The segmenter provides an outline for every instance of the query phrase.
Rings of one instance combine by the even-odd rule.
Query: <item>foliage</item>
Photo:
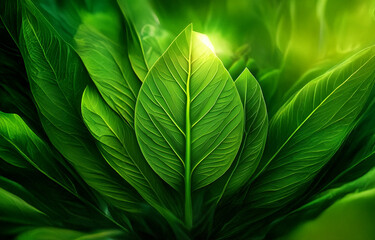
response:
[[[372,200],[375,178],[375,88],[375,38],[367,31],[375,26],[374,1],[366,1],[343,4],[335,0],[304,1],[164,1],[34,0],[5,0],[0,2],[0,72],[0,235],[17,239],[272,239],[280,237],[287,239],[292,225],[297,226],[316,219],[316,224],[349,199]],[[298,228],[290,236],[302,236]]]

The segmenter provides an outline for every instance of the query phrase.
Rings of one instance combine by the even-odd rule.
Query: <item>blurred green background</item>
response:
[[[278,107],[289,98],[292,93],[313,78],[336,64],[347,56],[366,47],[375,43],[375,0],[353,0],[349,1],[331,0],[268,0],[194,0],[190,1],[174,0],[138,0],[128,2],[129,16],[133,21],[140,35],[148,61],[150,66],[158,58],[177,34],[190,23],[193,23],[195,31],[207,34],[214,46],[216,52],[230,72],[233,78],[237,77],[245,67],[249,68],[261,84],[267,102],[277,102],[281,103],[274,106],[268,106],[271,116]]]
[[[350,194],[338,201],[326,210],[314,220],[311,220],[296,226],[291,226],[292,232],[279,240],[330,240],[371,240],[375,239],[375,189],[373,189],[358,193]]]

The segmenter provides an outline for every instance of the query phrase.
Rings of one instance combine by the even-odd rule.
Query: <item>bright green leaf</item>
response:
[[[245,122],[244,133],[241,146],[236,158],[231,167],[222,178],[225,179],[225,185],[222,191],[222,194],[230,195],[246,185],[255,171],[262,156],[267,136],[268,123],[267,110],[260,86],[257,81],[247,68],[240,75],[235,82],[236,87],[240,95],[244,110]]]
[[[243,112],[240,98],[228,73],[213,52],[200,40],[201,35],[192,31],[189,25],[174,41],[168,49],[152,68],[141,89],[138,99],[136,117],[136,130],[138,139],[146,159],[154,170],[168,183],[177,190],[181,190],[184,184],[184,178],[192,177],[192,189],[198,189],[207,185],[222,175],[229,167],[239,147],[243,128]]]
[[[317,174],[323,168],[340,146],[352,128],[352,125],[366,102],[374,82],[375,46],[364,50],[351,57],[341,64],[310,82],[292,97],[275,115],[271,120],[267,145],[265,151],[264,162],[258,168],[257,173],[262,172],[258,179],[254,182],[247,197],[247,201],[252,204],[253,208],[268,207],[266,208],[282,207],[302,194]]]
[[[134,123],[134,111],[136,100],[141,83],[134,72],[128,57],[127,43],[126,39],[125,25],[119,10],[111,6],[105,6],[98,11],[86,12],[81,13],[81,23],[78,27],[74,37],[74,47],[83,62],[93,81],[106,102],[114,110],[128,122],[132,127]]]
[[[148,72],[149,68],[147,65],[144,54],[143,46],[137,31],[132,21],[131,20],[127,15],[128,15],[128,10],[126,2],[123,0],[117,0],[117,2],[121,9],[125,18],[127,25],[127,35],[128,53],[130,62],[134,71],[137,75],[140,80],[143,82]]]
[[[191,206],[191,192],[207,185],[219,178],[230,166],[234,159],[240,145],[243,131],[243,110],[240,97],[228,72],[210,48],[206,36],[192,31],[191,24],[176,38],[167,50],[151,69],[142,86],[137,100],[135,127],[138,141],[145,158],[156,173],[170,185],[178,191],[185,192],[185,220],[189,228],[191,221],[189,213]]]
[[[138,145],[135,134],[134,129],[130,127],[128,123],[122,119],[112,110],[106,104],[94,87],[90,86],[84,91],[82,102],[82,112],[83,118],[90,131],[97,141],[98,148],[110,166],[114,169],[129,183],[139,192],[141,196],[153,206],[158,207],[168,207],[172,209],[176,207],[176,203],[172,201],[174,197],[171,193],[171,189],[167,189],[159,177],[150,167],[144,158]]]

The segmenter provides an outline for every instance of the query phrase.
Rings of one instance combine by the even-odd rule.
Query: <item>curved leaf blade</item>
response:
[[[50,225],[50,220],[47,215],[25,201],[19,197],[11,193],[0,187],[0,220],[10,222],[22,224],[41,225]]]
[[[101,157],[80,117],[80,104],[82,93],[88,81],[88,76],[78,57],[72,50],[49,25],[31,1],[25,1],[25,13],[23,17],[22,31],[24,43],[22,49],[32,93],[39,111],[42,124],[51,142],[72,165],[88,184],[103,195],[110,202],[118,208],[129,211],[137,211],[140,200],[136,192],[111,169]]]
[[[0,20],[7,30],[15,44],[19,47],[19,42],[21,23],[22,23],[21,10],[21,4],[20,0],[5,0],[0,2]]]
[[[145,60],[144,55],[143,46],[142,48],[141,42],[133,24],[128,19],[128,27],[127,38],[129,46],[128,45],[128,50],[129,60],[134,71],[140,80],[143,82],[147,74],[149,69]]]
[[[308,202],[302,206],[290,212],[271,224],[269,233],[268,233],[267,237],[271,238],[277,236],[281,236],[287,233],[291,230],[290,226],[298,222],[302,223],[306,221],[311,220],[317,217],[327,209],[328,209],[337,202],[343,199],[348,196],[352,196],[355,194],[359,194],[369,190],[374,190],[375,186],[375,168],[372,167],[367,173],[362,176],[349,182],[343,184],[334,188],[329,189],[316,195]]]
[[[60,184],[72,192],[75,192],[75,187],[68,176],[72,177],[67,172],[63,170],[63,166],[60,164],[62,160],[50,148],[47,144],[34,133],[18,115],[0,112],[0,157],[6,161],[16,166],[20,166],[24,168],[33,166],[54,181]]]
[[[43,12],[43,16],[62,38],[74,49],[81,59],[95,85],[108,105],[121,116],[132,126],[134,125],[134,110],[137,96],[141,83],[134,72],[128,57],[128,51],[127,34],[130,33],[119,8],[115,1],[76,1],[70,0],[63,3],[56,1],[34,1],[34,7]]]
[[[307,84],[275,114],[270,123],[270,129],[265,154],[265,163],[258,168],[258,173],[264,171],[254,183],[246,200],[251,203],[254,208],[265,207],[281,207],[300,195],[313,178],[325,165],[337,150],[351,130],[356,118],[366,102],[374,83],[375,47],[370,47],[356,54],[341,64]]]
[[[127,24],[127,36],[128,50],[129,60],[131,64],[134,71],[140,80],[143,82],[148,72],[149,68],[146,61],[144,52],[141,40],[137,31],[132,21],[127,15],[128,10],[127,3],[123,0],[116,0],[123,14]]]
[[[136,100],[141,83],[134,72],[128,57],[127,34],[125,31],[126,27],[123,20],[120,12],[116,5],[104,4],[100,10],[86,13],[80,15],[81,21],[74,36],[74,47],[76,51],[81,58],[94,83],[108,105],[121,116],[133,127],[134,123],[134,112]],[[110,30],[107,26],[111,26]]]
[[[230,166],[240,145],[243,127],[243,111],[241,101],[229,74],[210,48],[203,43],[201,35],[192,31],[193,27],[189,26],[178,36],[163,55],[151,69],[140,91],[136,108],[136,117],[135,126],[138,140],[142,151],[146,159],[155,172],[176,190],[180,191],[184,188],[199,189],[211,183],[221,176]]]
[[[266,104],[259,84],[250,71],[246,68],[235,81],[236,88],[240,95],[244,110],[244,115],[245,123],[242,141],[240,149],[230,169],[223,175],[224,185],[221,195],[230,195],[245,186],[249,181],[256,169],[262,156],[266,141],[268,128],[268,118]]]
[[[152,170],[144,158],[138,145],[134,130],[131,126],[112,110],[108,106],[94,87],[88,85],[84,92],[82,100],[82,113],[84,121],[91,133],[95,138],[98,147],[103,156],[112,168],[116,170],[126,181],[135,188],[146,201],[157,208],[161,206],[173,209],[177,207],[175,202],[173,202],[173,196],[170,191],[170,189],[166,189],[158,175]]]
[[[131,237],[130,234],[124,236],[124,232],[114,229],[102,230],[91,233],[87,233],[74,230],[60,228],[50,227],[41,227],[37,228],[23,232],[16,237],[16,240],[38,240],[42,239],[59,240],[101,240],[112,239],[120,237]]]

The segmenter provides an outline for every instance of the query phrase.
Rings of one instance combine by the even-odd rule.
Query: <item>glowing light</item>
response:
[[[207,35],[199,33],[197,33],[197,35],[201,42],[205,44],[208,47],[215,53],[215,50],[213,45],[209,39]]]

